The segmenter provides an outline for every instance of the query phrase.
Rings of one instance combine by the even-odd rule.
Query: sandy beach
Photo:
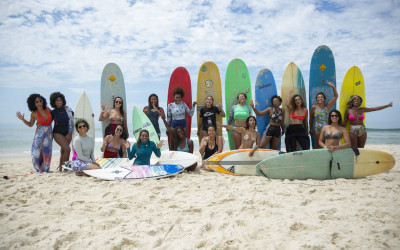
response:
[[[175,177],[156,180],[152,179],[133,181],[105,181],[89,177],[78,177],[71,173],[27,174],[33,170],[30,158],[1,157],[0,171],[2,176],[25,175],[0,181],[1,198],[0,203],[0,249],[154,249],[192,249],[196,248],[215,249],[358,249],[397,249],[400,245],[400,145],[367,145],[367,148],[377,149],[391,153],[396,159],[396,166],[389,172],[360,179],[342,179],[322,181],[310,180],[305,181],[271,180],[256,176],[241,177],[205,172],[199,169],[192,173],[185,172]],[[53,157],[51,171],[55,170],[59,157]]]

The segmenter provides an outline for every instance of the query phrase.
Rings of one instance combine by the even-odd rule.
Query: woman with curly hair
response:
[[[289,125],[286,131],[286,139],[285,137],[286,151],[291,152],[297,151],[297,142],[299,143],[302,150],[310,150],[310,140],[308,132],[308,111],[305,106],[303,98],[299,95],[295,95],[290,99],[292,93],[294,92],[292,88],[287,95],[287,107],[290,113],[290,118]]]
[[[50,110],[47,106],[47,103],[45,98],[39,94],[32,94],[27,98],[28,109],[32,112],[29,121],[25,120],[24,115],[17,111],[16,116],[28,126],[31,127],[35,124],[35,121],[37,121],[37,126],[31,149],[32,159],[33,166],[37,173],[49,172],[50,168],[50,164],[52,155],[52,141],[53,139],[51,123],[52,123],[52,116]]]
[[[357,95],[352,95],[349,100],[347,104],[348,109],[345,112],[342,126],[346,126],[347,122],[350,122],[350,132],[349,134],[352,147],[364,148],[367,138],[367,134],[365,126],[363,120],[364,122],[365,117],[364,113],[376,111],[384,109],[393,106],[392,102],[386,105],[372,108],[361,107],[363,101],[361,97]]]
[[[69,160],[71,150],[70,147],[70,143],[71,143],[74,126],[74,118],[73,120],[74,113],[70,107],[66,106],[66,102],[65,97],[61,92],[55,92],[50,95],[50,105],[54,108],[51,112],[54,121],[53,134],[54,139],[61,148],[60,151],[60,161],[58,169],[62,171],[61,167],[62,163]]]

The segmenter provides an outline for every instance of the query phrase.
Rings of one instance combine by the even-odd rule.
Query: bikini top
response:
[[[339,132],[334,133],[336,134],[331,135],[327,132],[325,132],[324,137],[325,135],[325,139],[341,139],[341,133]]]
[[[114,120],[113,119],[112,115],[110,115],[109,120],[110,122]],[[119,120],[121,122],[123,122],[123,116],[121,116]],[[117,119],[116,121],[118,121]]]
[[[356,119],[351,111],[349,115],[349,120],[353,121],[357,120]],[[364,120],[365,117],[363,112],[360,117],[359,116],[358,120]]]
[[[185,137],[185,147],[184,148],[180,148],[178,145],[177,150],[177,151],[188,152],[189,152],[188,141],[187,137],[186,139]]]
[[[249,141],[251,140],[253,143],[256,142],[257,138],[256,137],[252,138],[250,137],[248,133],[246,133],[243,137],[244,140]]]
[[[41,127],[42,126],[51,126],[52,120],[52,116],[49,110],[47,109],[46,108],[45,112],[47,116],[47,120],[44,119],[44,118],[38,110],[37,111],[37,120]]]
[[[120,145],[119,143],[118,146],[114,148],[112,144],[112,142],[110,142],[107,146],[107,148],[112,149],[119,151],[121,146]]]
[[[305,119],[305,108],[303,108],[304,115],[299,115],[295,114],[294,110],[290,115],[290,118],[294,119],[303,120]]]
[[[276,123],[280,123],[282,121],[283,117],[282,110],[280,109],[278,113],[274,108],[273,111],[271,115],[270,116],[270,121]]]

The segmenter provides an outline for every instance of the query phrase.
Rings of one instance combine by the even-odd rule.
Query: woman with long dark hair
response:
[[[318,143],[321,148],[327,148],[332,151],[339,149],[347,148],[351,147],[349,135],[346,129],[342,125],[342,120],[341,113],[337,110],[333,110],[329,112],[328,120],[328,124],[322,128]],[[340,145],[340,141],[343,137],[345,143]]]
[[[151,94],[148,99],[148,106],[145,106],[143,110],[143,112],[147,115],[149,119],[152,123],[158,135],[158,136],[160,140],[161,134],[161,132],[159,127],[159,123],[158,121],[159,117],[164,117],[165,119],[165,116],[163,108],[159,107],[159,100],[157,95],[155,94]]]
[[[123,131],[124,130],[122,125],[118,124],[114,129],[111,135],[108,135],[104,138],[103,143],[101,148],[101,152],[104,152],[103,158],[117,158],[118,154],[118,153],[121,149],[123,153],[123,157],[127,157],[125,145],[125,140],[121,138]]]
[[[163,141],[161,141],[157,144],[156,144],[152,141],[149,140],[149,132],[146,130],[141,130],[139,134],[139,137],[136,143],[133,144],[131,150],[129,141],[126,141],[125,146],[127,149],[128,158],[131,160],[135,156],[137,157],[136,158],[134,162],[134,165],[149,165],[150,163],[150,159],[153,152],[157,157],[161,157],[161,153],[160,149],[163,145]]]
[[[117,125],[120,124],[124,127],[124,133],[120,136],[124,139],[130,138],[129,137],[129,133],[127,127],[127,116],[125,111],[124,113],[123,104],[123,99],[120,97],[115,97],[113,105],[113,109],[112,109],[105,111],[105,104],[104,102],[101,106],[101,112],[99,117],[99,121],[104,121],[105,119],[109,119],[110,123],[105,129],[104,137],[112,133]]]
[[[32,127],[37,121],[37,126],[35,134],[32,145],[31,153],[33,166],[37,173],[49,172],[50,168],[50,164],[52,156],[52,144],[53,136],[51,124],[52,122],[52,117],[50,109],[47,107],[47,103],[45,98],[39,94],[31,94],[27,100],[28,108],[31,112],[30,121],[25,120],[24,115],[17,111],[16,116],[22,121],[29,127]]]

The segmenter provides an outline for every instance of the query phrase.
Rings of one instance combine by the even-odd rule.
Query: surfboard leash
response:
[[[329,165],[329,169],[330,179],[332,179],[332,166],[333,162],[337,162],[336,163],[339,171],[340,169],[341,171],[340,164],[339,162],[334,160],[333,157],[333,152],[331,152],[331,159]]]
[[[18,177],[31,175],[36,173],[37,172],[32,172],[28,174],[19,175],[9,176],[3,176],[3,179],[8,180],[12,178],[14,178]]]

